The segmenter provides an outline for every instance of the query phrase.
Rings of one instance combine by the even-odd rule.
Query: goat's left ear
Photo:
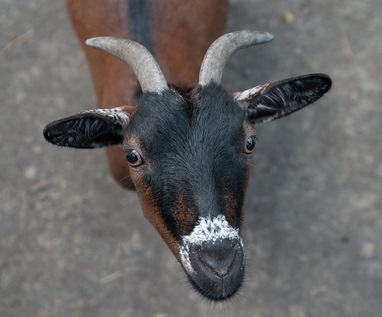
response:
[[[43,133],[46,140],[51,143],[56,145],[77,148],[98,148],[113,145],[117,145],[122,143],[124,138],[124,133],[135,108],[128,106],[109,109],[99,109],[86,111],[73,116],[54,121],[49,124],[44,128]]]
[[[280,81],[264,84],[242,92],[233,93],[234,100],[239,103],[242,107],[247,109],[249,120],[254,124],[270,121],[286,116],[314,102],[320,98],[331,88],[332,82],[329,76],[322,74],[311,74]]]

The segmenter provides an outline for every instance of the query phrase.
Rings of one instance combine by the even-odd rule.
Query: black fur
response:
[[[128,10],[127,14],[128,16],[127,21],[129,21],[130,39],[135,41],[141,44],[147,48],[151,52],[153,52],[153,45],[151,36],[151,32],[152,28],[151,23],[152,20],[150,16],[151,14],[149,5],[146,0],[126,0],[128,5]]]
[[[160,95],[148,93],[143,94],[138,110],[128,128],[127,135],[132,134],[137,137],[142,145],[142,153],[145,164],[149,164],[150,168],[144,174],[145,181],[151,188],[166,224],[176,238],[188,233],[179,231],[174,222],[173,213],[176,198],[179,194],[183,194],[189,206],[196,214],[195,220],[200,216],[215,216],[224,212],[224,207],[221,199],[224,195],[224,190],[231,190],[236,201],[237,213],[241,210],[246,176],[248,165],[248,158],[243,152],[245,141],[243,126],[246,116],[246,112],[236,105],[221,86],[213,84],[206,87],[197,89],[194,93],[195,97],[192,106],[189,100],[182,98],[177,92],[169,90]],[[194,110],[189,112],[190,107]]]

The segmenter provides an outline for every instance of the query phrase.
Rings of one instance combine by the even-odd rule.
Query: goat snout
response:
[[[205,296],[211,299],[218,300],[224,300],[234,295],[241,285],[244,277],[244,266],[245,258],[241,240],[237,239],[233,240],[227,239],[224,239],[212,242],[207,242],[197,245],[190,245],[190,263],[193,269],[193,272],[190,277],[197,289]]]

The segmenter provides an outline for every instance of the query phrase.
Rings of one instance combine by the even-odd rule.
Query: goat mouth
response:
[[[189,263],[185,269],[188,277],[191,283],[198,292],[207,299],[217,301],[223,301],[234,295],[238,290],[242,284],[244,276],[245,266],[245,258],[241,240],[233,240],[223,239],[223,240],[212,242],[208,242],[198,245],[190,245],[189,252]]]

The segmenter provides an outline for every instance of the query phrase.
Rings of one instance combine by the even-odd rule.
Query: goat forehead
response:
[[[183,146],[195,148],[199,148],[204,144],[215,147],[231,141],[231,143],[239,138],[243,135],[243,130],[242,125],[245,118],[245,112],[230,99],[222,87],[216,91],[212,90],[212,93],[202,91],[195,94],[194,98],[186,100],[174,91],[167,91],[161,95],[144,94],[136,115],[133,119],[130,128],[131,133],[138,137],[147,151],[160,152],[177,151]]]

